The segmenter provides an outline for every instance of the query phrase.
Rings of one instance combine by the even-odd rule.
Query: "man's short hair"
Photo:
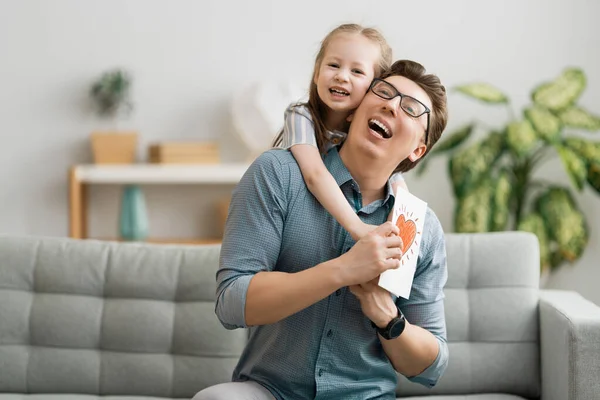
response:
[[[420,159],[413,162],[408,158],[402,161],[395,170],[394,172],[405,172],[410,170],[416,166],[422,158],[428,154],[436,143],[440,138],[446,126],[448,118],[446,89],[441,83],[440,79],[435,74],[427,74],[425,68],[419,63],[409,60],[397,60],[390,68],[382,74],[381,78],[384,79],[391,76],[402,76],[414,82],[422,88],[427,94],[431,100],[432,106],[429,130],[426,153]]]

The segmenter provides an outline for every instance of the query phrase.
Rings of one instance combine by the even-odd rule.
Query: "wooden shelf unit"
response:
[[[89,186],[93,184],[138,184],[143,185],[158,184],[162,185],[175,184],[215,184],[236,185],[250,165],[238,162],[228,164],[187,165],[143,164],[119,165],[103,165],[85,164],[72,166],[69,172],[69,234],[71,238],[83,239],[88,238],[88,194]],[[146,241],[154,243],[206,244],[219,243],[219,238],[201,238],[195,239],[181,238],[167,239],[155,238]]]

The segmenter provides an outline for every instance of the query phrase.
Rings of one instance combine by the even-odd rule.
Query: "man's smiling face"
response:
[[[421,157],[425,152],[424,136],[427,125],[427,115],[424,114],[416,118],[409,115],[400,107],[401,97],[397,96],[390,100],[383,99],[369,90],[367,94],[353,116],[347,141],[356,145],[369,153],[372,157],[388,159],[395,166],[408,157],[413,161]],[[402,76],[396,75],[384,79],[395,87],[398,92],[413,97],[432,110],[432,103],[426,92],[416,83]]]

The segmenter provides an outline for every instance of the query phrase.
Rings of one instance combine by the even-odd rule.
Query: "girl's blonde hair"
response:
[[[356,34],[360,34],[380,46],[380,55],[379,62],[375,69],[375,77],[377,77],[389,68],[392,62],[392,50],[382,34],[376,28],[366,28],[358,24],[342,24],[328,33],[321,43],[320,49],[316,57],[309,91],[309,98],[307,103],[299,103],[298,106],[305,106],[310,111],[314,127],[317,144],[320,152],[324,154],[328,139],[326,134],[327,130],[324,123],[325,114],[327,107],[320,98],[317,91],[317,86],[314,79],[319,70],[328,46],[336,35],[345,33]],[[273,145],[277,146],[281,144],[283,135],[283,130],[275,139]]]

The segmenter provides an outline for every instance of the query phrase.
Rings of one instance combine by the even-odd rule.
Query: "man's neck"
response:
[[[327,130],[332,131],[344,131],[348,124],[347,120],[349,113],[347,112],[337,112],[329,109],[327,115],[324,122]]]
[[[339,153],[343,163],[359,186],[363,201],[363,206],[367,205],[377,200],[384,199],[387,182],[393,170],[386,171],[391,168],[387,165],[383,164],[372,158],[367,157],[360,151],[353,151],[346,146],[342,146]]]

